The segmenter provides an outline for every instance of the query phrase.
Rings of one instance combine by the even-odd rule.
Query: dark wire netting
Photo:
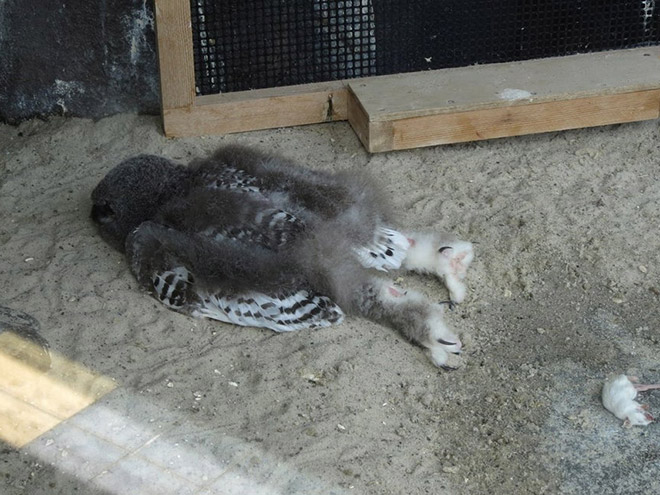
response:
[[[660,1],[656,10],[655,0],[472,0],[288,0],[191,0],[196,91],[202,95],[271,87],[488,63],[529,59],[660,44]]]

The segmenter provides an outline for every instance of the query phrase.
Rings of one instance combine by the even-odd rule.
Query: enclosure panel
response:
[[[628,48],[658,43],[660,14],[655,1],[635,0],[468,0],[382,0],[374,1],[377,49],[377,65],[379,73],[390,68],[392,73],[406,72],[570,55],[574,54]]]
[[[417,37],[438,38],[428,30],[444,26],[428,19],[448,21],[450,3],[397,2],[299,0],[295,2],[191,0],[190,5],[180,0],[156,0],[156,10],[165,132],[169,136],[217,134],[349,119],[360,138],[370,150],[394,149],[460,140],[486,138],[650,118],[647,109],[628,116],[618,105],[618,99],[603,98],[611,94],[633,94],[660,87],[658,48],[649,46],[634,50],[585,55],[577,65],[570,57],[458,68],[372,77],[379,69],[385,31],[397,41],[391,47],[391,55],[415,45]],[[658,43],[657,12],[626,1],[615,7],[601,8],[607,22],[577,23],[583,33],[574,32],[570,18],[583,8],[596,8],[590,3],[576,10],[564,2],[552,35],[544,39],[562,54],[576,47],[588,51],[594,33],[609,33],[598,47]],[[586,116],[574,114],[551,115],[571,106],[551,106],[545,122],[528,121],[524,110],[477,113],[481,110],[580,99],[586,104],[593,95],[598,112],[585,107]],[[509,29],[483,19],[471,27],[494,43],[498,41],[498,29]],[[434,54],[424,58],[426,65],[410,65],[403,58],[390,62],[397,72],[435,67]],[[522,41],[524,27],[536,23],[526,3],[517,19]],[[471,134],[456,124],[458,117],[440,119],[442,114],[468,118],[471,127],[482,129]],[[483,14],[485,6],[478,2],[469,5],[471,15]],[[237,82],[228,93],[200,95],[207,92],[222,92],[222,83]],[[431,44],[443,54],[451,53],[444,41]],[[226,64],[230,60],[248,64],[237,72]],[[247,81],[247,87],[272,86],[257,90],[234,91]],[[420,5],[437,9],[420,18]],[[297,81],[308,82],[320,79],[327,82],[282,86]],[[478,116],[485,118],[483,129],[472,122]],[[455,13],[462,11],[461,3],[454,3]],[[449,126],[438,134],[435,125]],[[349,103],[347,80],[353,93]],[[547,11],[548,3],[534,7]],[[264,68],[267,78],[256,74]],[[561,31],[566,21],[570,32]],[[440,65],[453,65],[445,59]],[[609,111],[603,105],[615,105]]]
[[[503,0],[495,2],[487,0],[295,0],[189,0],[192,13],[194,55],[197,94],[202,95],[419,71],[629,48],[660,43],[660,9],[655,8],[655,1],[629,0]]]
[[[204,95],[339,80],[376,74],[374,9],[372,0],[195,0],[191,0],[197,95]]]

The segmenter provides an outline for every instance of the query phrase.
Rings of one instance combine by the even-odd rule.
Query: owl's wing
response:
[[[279,210],[273,210],[267,215],[268,219],[260,213],[253,223],[237,225],[236,233],[212,231],[211,235],[221,235],[237,239],[256,239],[259,244],[275,249],[285,244],[304,229],[304,224],[293,216],[292,212],[310,215],[321,220],[335,220],[339,228],[349,235],[351,242],[355,245],[354,252],[363,266],[384,271],[400,268],[410,244],[404,235],[388,227],[388,210],[386,197],[363,171],[357,170],[346,171],[334,174],[300,167],[282,158],[240,146],[230,146],[221,149],[210,159],[194,166],[195,173],[202,178],[206,188],[242,191],[246,200],[259,197],[269,201],[272,197],[285,198],[291,208],[289,213]],[[266,233],[271,240],[269,245],[263,241]]]
[[[343,312],[336,304],[327,297],[305,290],[297,291],[283,291],[278,294],[268,294],[252,291],[243,293],[239,295],[224,295],[216,294],[211,291],[204,291],[200,302],[192,313],[195,316],[205,317],[244,326],[263,327],[279,332],[326,327],[343,320]]]
[[[278,208],[256,208],[242,219],[238,218],[229,224],[208,226],[203,230],[202,234],[218,242],[226,240],[236,241],[245,244],[254,244],[273,250],[279,250],[305,230],[304,222],[292,214]]]
[[[171,226],[177,230],[191,234],[199,234],[214,242],[236,241],[248,247],[259,246],[274,251],[280,250],[306,229],[305,222],[293,213],[284,210],[288,205],[284,201],[277,204],[268,197],[256,193],[218,188],[213,189],[197,186],[190,190],[186,197],[173,199],[163,206],[155,219],[156,223]]]
[[[240,192],[261,193],[261,186],[258,178],[243,170],[232,166],[225,167],[217,167],[201,169],[199,175],[200,185],[209,189],[224,190],[228,190]]]
[[[140,283],[151,291],[155,298],[172,309],[199,317],[205,317],[239,325],[268,328],[279,332],[324,327],[343,321],[343,312],[332,300],[303,286],[282,288],[275,280],[271,285],[260,280],[254,289],[250,287],[250,279],[269,278],[272,267],[266,267],[259,273],[264,262],[243,246],[232,246],[236,242],[229,240],[211,242],[150,222],[145,222],[130,235],[126,243],[126,251],[133,272]],[[206,264],[213,273],[211,277],[201,271]],[[225,261],[226,266],[218,265],[218,259]],[[248,272],[254,267],[255,273]]]
[[[231,146],[225,148],[209,159],[194,161],[190,164],[195,186],[210,190],[223,190],[261,195],[265,189],[262,179],[258,173],[261,163],[266,159],[264,155],[255,152],[251,149],[239,146]]]
[[[312,212],[320,214],[324,217],[334,217],[341,209],[342,205],[346,205],[354,199],[344,180],[339,180],[336,175],[328,172],[301,167],[283,157],[277,155],[238,145],[231,145],[219,149],[211,158],[191,163],[191,168],[198,184],[202,184],[207,188],[238,190],[265,197],[284,194],[291,203]],[[355,190],[362,192],[359,186]]]

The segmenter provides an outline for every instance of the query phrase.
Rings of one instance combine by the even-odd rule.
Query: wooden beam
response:
[[[349,82],[350,92],[348,114],[350,123],[368,150],[375,152],[493,138],[660,118],[660,46],[637,49],[480,66],[379,77]]]
[[[344,81],[311,84],[196,97],[193,105],[188,107],[163,109],[166,135],[173,137],[190,136],[204,134],[221,134],[271,128],[310,124],[347,119],[347,91]]]
[[[161,100],[161,108],[164,115],[167,110],[175,108],[187,108],[193,105],[195,94],[195,83],[190,2],[180,0],[155,0],[156,31],[160,74]]]
[[[369,116],[360,102],[353,92],[349,90],[347,100],[348,107],[347,110],[347,117],[350,124],[356,134],[366,149],[371,151],[369,148],[372,141],[370,133],[373,126],[370,125]]]
[[[660,89],[637,92],[526,105],[433,115],[361,124],[361,130],[355,130],[369,152],[378,152],[513,136],[653,119],[660,118]],[[355,129],[357,125],[351,120]]]

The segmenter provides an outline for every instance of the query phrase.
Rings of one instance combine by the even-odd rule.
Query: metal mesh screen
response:
[[[518,60],[633,47],[660,43],[660,2],[656,10],[655,0],[472,0],[279,0],[191,0],[194,56],[197,93],[202,95],[245,90],[468,65]]]

